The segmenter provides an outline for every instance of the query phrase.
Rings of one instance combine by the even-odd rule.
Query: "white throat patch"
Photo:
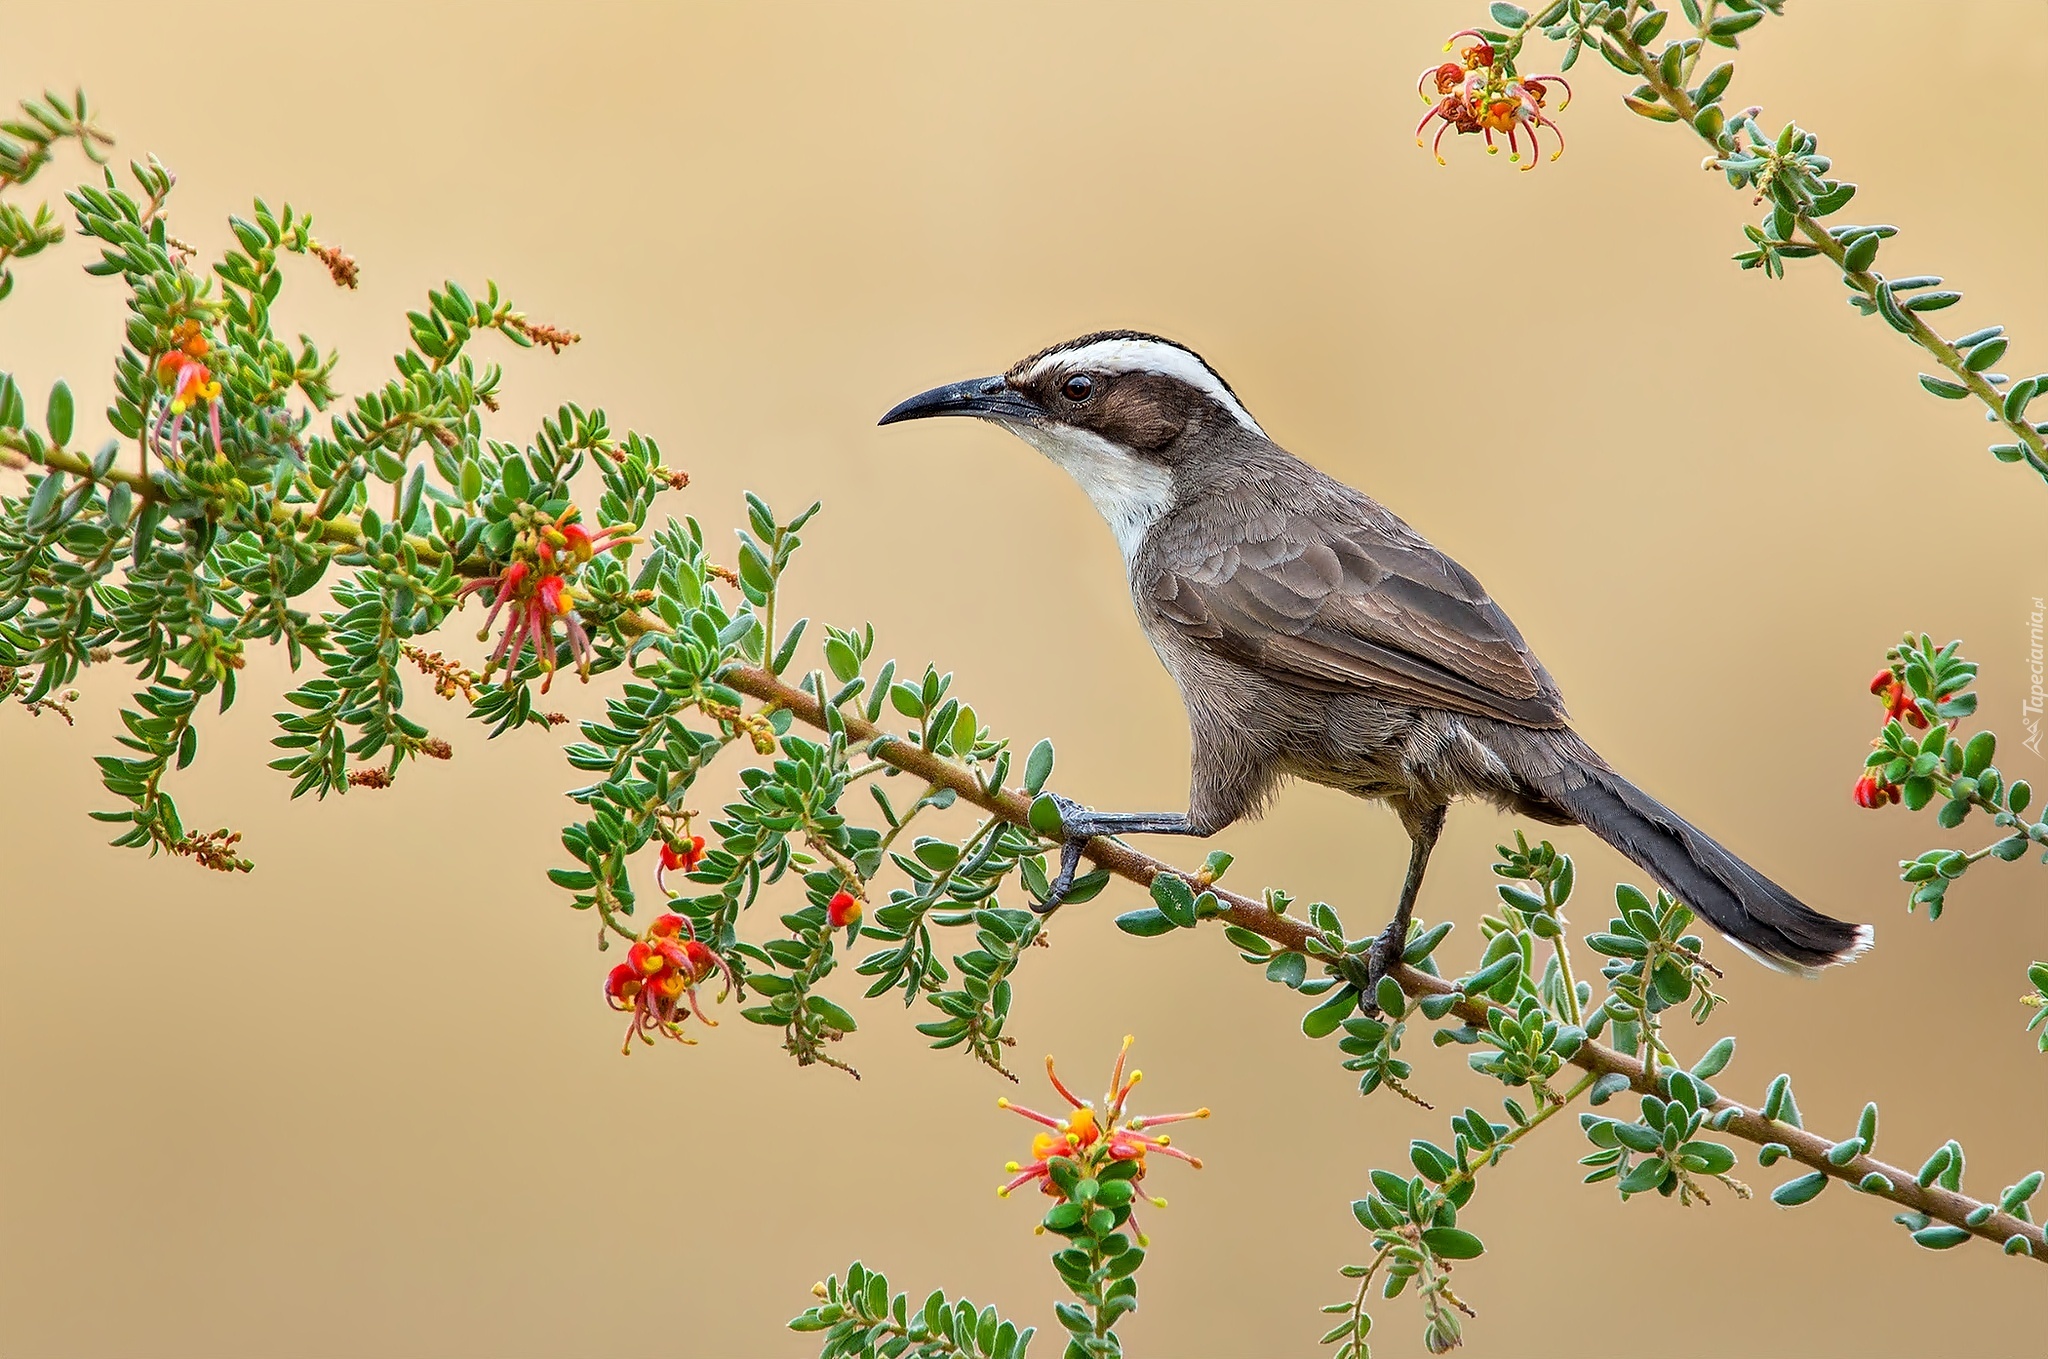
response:
[[[1148,529],[1164,515],[1171,502],[1172,482],[1168,469],[1140,457],[1095,434],[1069,426],[1005,421],[1004,425],[1069,473],[1086,493],[1113,532],[1128,569],[1134,560]]]
[[[1138,372],[1158,374],[1185,382],[1224,407],[1242,427],[1265,438],[1265,432],[1217,376],[1189,351],[1159,340],[1122,338],[1097,341],[1079,348],[1057,351],[1043,357],[1026,376],[1033,380],[1051,369],[1109,373]]]

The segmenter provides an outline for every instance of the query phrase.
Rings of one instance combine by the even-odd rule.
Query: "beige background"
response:
[[[964,423],[877,431],[873,418],[899,397],[1101,325],[1153,327],[1202,349],[1282,442],[1385,500],[1487,580],[1558,676],[1586,735],[1621,766],[1821,907],[1878,924],[1878,950],[1856,968],[1804,985],[1729,960],[1734,1094],[1793,1068],[1810,1125],[1845,1130],[1867,1097],[1885,1105],[1883,1153],[1914,1166],[1945,1135],[1964,1138],[1979,1193],[2043,1163],[2044,1071],[2021,1027],[2022,963],[2048,950],[2043,869],[1991,864],[1936,926],[1904,913],[1892,863],[1940,839],[1929,821],[1856,810],[1846,796],[1877,714],[1861,685],[1902,626],[1968,637],[1996,726],[2014,731],[2048,489],[1985,455],[1978,416],[1919,393],[1912,350],[1848,308],[1825,266],[1776,286],[1727,264],[1749,204],[1697,168],[1696,142],[1626,114],[1615,74],[1583,62],[1565,159],[1523,176],[1458,141],[1445,171],[1412,145],[1413,79],[1474,4],[411,6],[9,6],[0,56],[6,94],[82,80],[129,156],[153,149],[181,174],[173,227],[212,254],[252,193],[301,206],[364,267],[352,296],[299,269],[281,315],[340,348],[348,387],[380,381],[407,309],[443,277],[497,278],[525,309],[585,334],[566,358],[510,354],[504,435],[571,397],[654,434],[697,481],[670,505],[726,535],[743,485],[787,508],[825,498],[794,596],[814,617],[877,620],[885,655],[940,659],[999,730],[1059,740],[1061,788],[1105,808],[1181,806],[1186,734],[1170,688],[1129,618],[1111,542],[1080,494],[1024,446]],[[850,1053],[867,1079],[797,1069],[748,1025],[622,1061],[588,922],[544,882],[572,776],[542,733],[489,744],[451,708],[434,718],[459,755],[384,794],[293,805],[263,764],[282,661],[264,654],[178,792],[191,823],[242,828],[260,869],[234,881],[102,848],[91,754],[111,747],[120,677],[89,675],[76,726],[4,715],[0,791],[0,1349],[12,1355],[803,1353],[779,1324],[853,1254],[1049,1324],[1054,1284],[1028,1205],[989,1192],[1027,1130],[992,1106],[1003,1084],[876,1007]],[[1133,891],[1065,915],[1019,987],[1020,1063],[1054,1049],[1093,1086],[1121,1033],[1137,1031],[1152,1104],[1217,1109],[1188,1139],[1210,1168],[1167,1166],[1132,1344],[1145,1355],[1307,1353],[1363,1239],[1344,1204],[1443,1116],[1356,1097],[1333,1052],[1292,1033],[1298,1005],[1204,935],[1143,944],[1110,929]],[[1489,1176],[1469,1218],[1493,1252],[1459,1271],[1475,1355],[1611,1352],[1653,1333],[1661,1354],[2018,1351],[2039,1342],[2041,1272],[1983,1249],[1917,1252],[1876,1205],[1839,1191],[1797,1214],[1730,1199],[1689,1211],[1577,1185],[1565,1128]],[[1804,2],[1753,37],[1732,97],[1806,120],[1864,190],[1851,216],[1904,223],[1884,263],[1974,290],[1950,329],[2006,321],[2020,366],[2048,354],[2048,258],[2040,251],[2036,82],[2048,45],[2041,4]],[[1237,883],[1332,897],[1361,929],[1391,903],[1403,848],[1392,818],[1319,790],[1292,790],[1269,821],[1227,832]],[[27,267],[0,315],[0,359],[38,393],[62,372],[99,408],[122,305],[76,241]],[[1457,812],[1422,905],[1471,945],[1503,819]],[[1416,1086],[1448,1110],[1493,1094],[1418,1034]],[[1592,926],[1621,860],[1575,830]],[[1379,1353],[1420,1350],[1407,1299],[1380,1306]],[[1655,1296],[1682,1288],[1690,1325],[1652,1328]],[[2048,782],[2014,740],[2003,764]]]

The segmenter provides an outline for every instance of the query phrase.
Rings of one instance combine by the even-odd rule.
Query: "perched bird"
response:
[[[1584,825],[1633,861],[1744,952],[1777,969],[1807,973],[1852,959],[1869,946],[1872,930],[1817,913],[1616,772],[1570,728],[1555,682],[1475,578],[1381,505],[1275,445],[1225,381],[1191,349],[1149,334],[1112,330],[1055,345],[997,375],[936,388],[898,404],[880,424],[944,415],[975,416],[1004,426],[1072,474],[1110,526],[1122,553],[1138,618],[1187,705],[1192,741],[1191,803],[1186,814],[1105,814],[1062,800],[1063,861],[1044,910],[1059,904],[1089,838],[1142,832],[1206,837],[1261,809],[1285,777],[1304,778],[1390,805],[1412,841],[1396,915],[1370,953],[1375,973],[1399,961],[1416,898],[1451,800],[1472,796],[1544,823]]]

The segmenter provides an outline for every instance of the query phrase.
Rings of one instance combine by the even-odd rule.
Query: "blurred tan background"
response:
[[[1525,176],[1454,139],[1447,171],[1413,146],[1414,76],[1482,4],[277,5],[237,12],[84,4],[8,7],[0,94],[83,82],[127,156],[155,150],[181,175],[172,226],[211,257],[253,194],[298,205],[363,265],[359,294],[298,268],[281,316],[340,348],[345,388],[376,382],[427,286],[495,277],[530,314],[583,332],[564,358],[507,352],[506,438],[568,398],[653,434],[696,482],[665,504],[726,536],[745,486],[787,509],[824,497],[793,597],[814,618],[877,620],[883,655],[940,660],[999,731],[1058,740],[1062,790],[1106,808],[1182,806],[1186,733],[1172,690],[1131,621],[1112,542],[1081,495],[1025,446],[977,425],[873,428],[894,400],[1098,326],[1145,326],[1199,347],[1282,442],[1386,501],[1485,579],[1558,676],[1583,732],[1618,764],[1820,907],[1878,924],[1878,949],[1856,968],[1803,984],[1727,959],[1738,1056],[1722,1087],[1748,1100],[1790,1068],[1811,1126],[1845,1130],[1867,1097],[1884,1104],[1882,1154],[1908,1165],[1958,1135],[1982,1194],[2047,1161],[2048,1070],[2020,1030],[2023,962],[2048,952],[2048,876],[2031,863],[1979,869],[1938,926],[1905,914],[1893,862],[1942,839],[1928,820],[1856,810],[1847,795],[1878,713],[1861,686],[1903,626],[1968,638],[1992,724],[2014,734],[2048,489],[1987,457],[1978,416],[1921,394],[1910,347],[1849,310],[1825,265],[1775,285],[1728,264],[1750,205],[1697,167],[1695,141],[1625,113],[1616,74],[1582,62],[1566,157]],[[806,1353],[780,1324],[856,1253],[915,1291],[941,1284],[1048,1326],[1055,1286],[1032,1206],[990,1192],[1028,1130],[993,1107],[1006,1085],[874,1006],[848,1053],[867,1079],[793,1067],[767,1033],[731,1020],[700,1046],[619,1055],[589,922],[544,881],[573,776],[540,732],[489,744],[451,708],[437,719],[459,754],[386,793],[293,804],[264,764],[282,659],[263,654],[178,793],[190,824],[243,829],[259,870],[235,880],[103,848],[91,754],[111,748],[121,677],[89,674],[77,723],[0,716],[0,1350],[19,1355]],[[1018,986],[1024,1097],[1047,1050],[1095,1086],[1120,1034],[1136,1031],[1151,1104],[1216,1108],[1188,1138],[1210,1168],[1164,1167],[1133,1352],[1187,1356],[1307,1353],[1364,1242],[1345,1203],[1444,1117],[1357,1096],[1332,1047],[1299,1040],[1296,999],[1259,981],[1213,936],[1131,941],[1109,926],[1134,891],[1066,913]],[[1459,1271],[1476,1356],[1614,1352],[1645,1333],[1656,1289],[1678,1280],[1695,1320],[1658,1340],[1662,1354],[1990,1352],[2038,1344],[2040,1270],[1984,1249],[1916,1251],[1879,1206],[1838,1190],[1798,1213],[1725,1197],[1690,1211],[1579,1185],[1565,1128],[1489,1175],[1470,1217],[1493,1251]],[[2048,352],[2034,87],[2048,44],[2042,4],[1803,1],[1752,35],[1731,100],[1802,118],[1864,189],[1850,217],[1903,223],[1884,260],[1972,291],[1950,329],[2006,322],[2021,366]],[[1240,888],[1279,882],[1375,925],[1393,901],[1405,846],[1391,817],[1321,790],[1293,789],[1267,821],[1226,833]],[[61,372],[99,409],[122,307],[77,240],[27,266],[0,316],[0,359],[37,395]],[[1506,820],[1461,808],[1422,900],[1469,951]],[[1416,1087],[1447,1112],[1496,1094],[1415,1032]],[[1623,861],[1575,830],[1590,928]],[[1378,1306],[1377,1353],[1420,1351],[1408,1299]],[[1952,529],[1922,566],[1890,543],[1913,515]],[[989,553],[988,572],[940,555],[962,529]],[[2048,783],[2014,736],[2002,764]]]

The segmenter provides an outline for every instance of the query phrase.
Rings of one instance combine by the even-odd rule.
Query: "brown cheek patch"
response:
[[[1092,413],[1088,424],[1105,438],[1142,452],[1157,453],[1180,436],[1193,414],[1191,394],[1182,384],[1150,374],[1125,374],[1111,381]]]

